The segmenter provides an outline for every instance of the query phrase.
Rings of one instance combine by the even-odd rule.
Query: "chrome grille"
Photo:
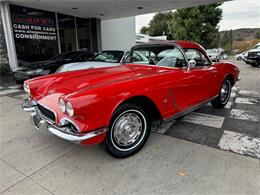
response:
[[[55,122],[56,116],[55,118],[55,114],[54,112],[39,104],[36,105],[38,106],[36,106],[39,112],[46,118],[54,122]]]

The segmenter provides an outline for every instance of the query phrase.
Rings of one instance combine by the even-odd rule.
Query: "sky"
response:
[[[260,0],[233,0],[235,1],[231,1],[223,3],[221,7],[223,11],[222,18],[222,19],[219,24],[219,28],[222,32],[222,30],[226,30],[244,28],[260,28]],[[149,14],[148,14],[136,16],[136,32],[139,33],[142,26],[147,26],[154,15],[156,13],[151,13]]]

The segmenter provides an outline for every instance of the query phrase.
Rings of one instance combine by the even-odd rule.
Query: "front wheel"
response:
[[[221,108],[225,107],[225,106],[229,100],[231,92],[231,84],[230,80],[226,79],[225,79],[222,85],[221,89],[217,98],[211,102],[212,106],[215,108]]]
[[[109,130],[106,137],[105,142],[105,146],[109,153],[116,157],[121,158],[127,157],[132,155],[139,151],[144,145],[149,136],[151,129],[151,124],[149,119],[145,111],[141,106],[132,103],[128,103],[119,107],[115,112],[110,123]]]

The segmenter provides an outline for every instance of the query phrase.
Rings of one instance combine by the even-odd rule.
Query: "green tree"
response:
[[[224,31],[223,35],[220,38],[220,47],[224,49],[225,49],[226,52],[230,54],[232,52],[233,44],[233,31],[231,30],[227,31]]]
[[[257,32],[256,33],[255,38],[260,39],[260,31],[259,31]]]
[[[150,34],[149,31],[149,27],[144,26],[140,29],[140,33],[149,35]]]
[[[222,17],[222,10],[219,6],[222,4],[209,4],[211,5],[206,5],[195,7],[190,8],[180,9],[173,13],[173,17],[168,23],[168,28],[173,38],[176,39],[188,40],[197,42],[201,44],[206,48],[219,47],[219,39],[218,24]]]
[[[142,27],[140,31],[140,33],[147,34],[151,36],[157,36],[166,35],[168,36],[169,34],[168,23],[172,18],[172,13],[171,11],[169,12],[160,12],[154,15],[153,19],[150,22],[148,26],[149,27]]]

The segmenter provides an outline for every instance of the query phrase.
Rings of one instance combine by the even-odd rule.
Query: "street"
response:
[[[233,87],[230,101],[224,109],[213,109],[209,104],[177,120],[165,125],[162,129],[154,129],[145,147],[138,153],[130,158],[122,159],[116,159],[110,156],[98,146],[93,146],[87,148],[67,142],[49,134],[43,134],[35,130],[29,122],[29,114],[23,112],[20,106],[22,99],[27,96],[16,84],[7,85],[2,83],[0,87],[0,129],[1,137],[0,172],[1,176],[0,191],[4,194],[160,194],[260,194],[260,188],[260,90],[260,68],[254,68],[241,61],[231,60],[239,67],[241,80]]]

